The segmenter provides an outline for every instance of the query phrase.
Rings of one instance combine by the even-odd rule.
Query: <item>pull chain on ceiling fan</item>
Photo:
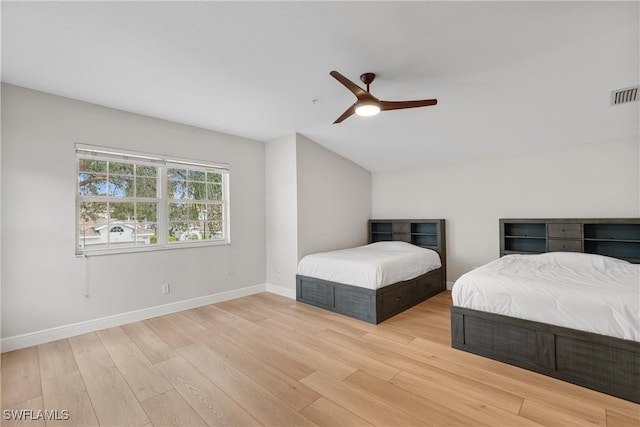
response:
[[[378,114],[381,111],[402,109],[429,106],[437,104],[437,99],[406,101],[386,101],[380,100],[372,95],[369,90],[371,84],[374,80],[376,75],[373,73],[365,73],[360,76],[361,81],[366,85],[366,91],[336,71],[331,71],[329,74],[341,83],[356,96],[357,101],[346,110],[334,123],[339,123],[355,113],[362,116],[370,116]]]

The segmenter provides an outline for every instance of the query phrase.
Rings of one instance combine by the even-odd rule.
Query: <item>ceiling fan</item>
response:
[[[376,76],[374,73],[365,73],[360,76],[361,81],[366,85],[366,91],[336,71],[331,71],[330,75],[340,82],[356,96],[357,101],[344,112],[334,123],[339,123],[355,113],[362,116],[371,116],[377,114],[381,111],[402,109],[429,106],[437,104],[437,99],[406,101],[401,101],[397,102],[380,100],[372,95],[369,90],[370,85],[374,80]]]

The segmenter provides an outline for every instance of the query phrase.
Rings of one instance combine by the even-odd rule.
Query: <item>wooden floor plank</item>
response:
[[[440,384],[454,391],[461,393],[490,405],[506,410],[514,414],[518,414],[525,398],[505,391],[482,382],[458,375],[454,372],[446,371],[424,363],[420,363],[418,369],[407,369],[409,372],[431,381],[436,384]],[[421,351],[409,345],[398,345],[395,343],[373,335],[368,334],[360,338],[374,345],[378,348],[381,347],[407,357],[421,361],[420,356],[429,357],[428,355],[422,355]]]
[[[640,427],[640,408],[634,416],[628,416],[609,409],[606,409],[606,423],[607,427]]]
[[[396,332],[391,328],[386,327],[384,323],[377,325],[367,323],[359,320],[344,316],[322,311],[314,311],[314,314],[322,314],[322,319],[330,319],[343,325],[351,330],[351,335],[361,336],[363,332],[379,335],[391,340],[403,343],[409,343],[415,338],[413,336]],[[289,319],[296,319],[293,321],[300,321],[299,317],[291,316],[298,312],[289,308],[289,310],[278,308],[277,310],[273,307],[269,307],[264,301],[256,300],[252,300],[256,305],[260,307],[260,310],[269,314],[269,319],[278,318],[289,315]],[[336,327],[334,322],[331,324],[323,324],[318,327],[319,332],[332,326]],[[317,325],[317,321],[310,324]],[[355,327],[355,333],[353,330]]]
[[[295,327],[282,322],[279,318],[277,322],[272,318],[258,323],[262,326],[279,335],[282,339],[286,339],[295,345],[295,351],[299,351],[302,357],[306,357],[310,360],[314,360],[314,366],[316,369],[341,380],[355,372],[358,368],[323,353],[299,340],[299,330]]]
[[[179,353],[199,370],[207,378],[222,389],[235,401],[264,425],[277,426],[311,426],[315,424],[300,413],[246,376],[213,353],[196,344],[179,349]]]
[[[144,320],[144,324],[147,326],[166,343],[171,347],[175,349],[188,345],[193,344],[193,341],[183,334],[179,328],[169,321],[167,317],[158,317]]]
[[[343,381],[343,382],[367,393],[403,412],[416,418],[423,421],[427,421],[430,425],[439,426],[486,426],[491,425],[483,421],[483,418],[474,418],[464,413],[450,407],[444,407],[440,404],[416,394],[396,386],[393,379],[389,382],[382,381],[362,371],[358,371]],[[402,371],[399,376],[403,374]]]
[[[40,368],[40,373],[42,381],[56,376],[66,374],[77,370],[78,368],[69,345],[68,341],[65,339],[43,344],[38,346],[38,352]]]
[[[42,381],[44,407],[50,410],[68,411],[69,419],[62,419],[51,421],[47,421],[47,426],[61,426],[69,427],[73,426],[82,427],[99,426],[98,421],[91,402],[87,392],[80,372],[77,370],[66,374],[58,375]]]
[[[450,336],[451,336],[449,327],[444,327],[436,325],[432,325],[427,322],[417,322],[412,320],[406,321],[395,320],[392,318],[390,323],[394,329],[402,333],[415,336],[417,338],[423,338],[433,342],[445,345],[450,345],[451,340]]]
[[[485,404],[481,401],[467,396],[463,393],[458,393],[440,385],[408,373],[402,372],[389,382],[409,392],[422,397],[432,402],[438,402],[443,409],[452,411],[473,420],[472,422],[467,421],[459,424],[472,426],[476,424],[483,424],[491,426],[498,425],[528,427],[539,427],[542,425],[525,418],[493,406]]]
[[[154,396],[164,393],[172,388],[168,381],[157,370],[144,354],[129,338],[120,327],[115,327],[97,332],[97,336],[126,381],[138,400],[142,401]]]
[[[320,372],[316,372],[302,379],[301,381],[327,398],[335,402],[340,402],[341,406],[360,417],[377,426],[421,426],[430,425],[428,422],[419,420],[410,416],[379,399],[377,399],[359,389]]]
[[[320,426],[327,427],[372,427],[374,426],[362,418],[347,410],[338,404],[324,397],[321,397],[300,411],[300,412]]]
[[[191,332],[195,332],[200,331],[206,328],[188,316],[183,313],[179,312],[165,316],[166,319],[176,327],[184,334],[187,334]]]
[[[235,317],[223,323],[219,322],[213,325],[208,322],[202,322],[211,330],[223,334],[225,338],[244,350],[250,353],[276,368],[286,366],[287,373],[295,379],[299,379],[315,371],[315,367],[298,354],[290,351],[286,348],[286,343],[277,337],[275,337],[268,330],[261,326],[240,317]]]
[[[2,410],[2,418],[0,418],[2,427],[45,427],[45,419],[37,416],[39,412],[44,410],[42,395],[28,400],[5,406],[3,401]]]
[[[137,322],[125,325],[120,327],[138,347],[146,355],[150,362],[155,363],[178,356],[178,353],[142,322]]]
[[[161,371],[185,400],[208,425],[225,426],[257,426],[261,424],[216,385],[210,381],[199,371],[182,357],[180,356],[156,364],[157,368]],[[185,415],[175,414],[176,418]]]
[[[290,306],[291,304],[291,300],[289,300],[289,304],[286,306],[279,304],[273,304],[271,299],[265,299],[259,296],[264,294],[260,294],[256,295],[252,295],[249,301],[255,310],[259,310],[264,314],[267,319],[279,319],[283,322],[292,325],[299,324],[299,327],[303,328],[308,331],[316,330],[318,332],[326,328],[320,327],[316,327],[314,323],[309,321],[306,313],[301,314]],[[258,321],[255,323],[260,323],[263,321]]]
[[[534,401],[530,399],[526,399],[523,403],[521,410],[519,414],[520,416],[536,422],[542,425],[553,427],[581,427],[585,426],[585,420],[581,418],[556,409],[547,405]],[[604,425],[606,425],[606,420],[604,420]]]
[[[286,369],[280,370],[266,363],[259,358],[230,342],[222,336],[212,331],[207,330],[195,335],[196,341],[204,343],[208,350],[222,358],[228,363],[283,401],[291,405],[294,409],[300,410],[321,396],[307,387],[292,377],[286,374]]]
[[[198,323],[205,320],[212,320],[212,316],[205,311],[200,308],[195,308],[187,310],[186,310],[181,313],[188,317],[195,322]]]
[[[320,353],[343,362],[347,365],[367,372],[384,380],[388,380],[398,373],[399,369],[380,362],[368,354],[359,353],[329,341],[317,338],[317,335],[309,335],[299,331],[294,332],[282,330],[288,336],[296,342],[303,344]],[[267,324],[265,321],[261,323]]]
[[[233,300],[229,300],[224,302],[217,304],[217,307],[230,312],[237,316],[242,318],[251,322],[258,322],[267,318],[264,313],[260,313],[259,311],[255,311],[251,309],[251,302],[246,303],[242,302],[243,303],[238,304],[238,302]]]
[[[2,405],[10,406],[16,403],[31,400],[41,395],[41,381],[37,347],[29,347],[24,349],[8,352],[2,354],[1,371],[1,387]]]
[[[79,339],[69,338],[70,344],[96,415],[101,425],[124,426],[140,426],[150,421],[120,372],[95,334],[87,334],[91,336],[84,336]]]
[[[293,299],[279,295],[269,292],[260,292],[262,293],[253,294],[243,298],[252,301],[257,301],[267,303],[270,307],[281,308],[286,308],[297,302]]]
[[[205,427],[209,425],[203,420],[174,388],[162,394],[155,396],[146,400],[141,403],[148,416],[151,420],[152,425],[156,427],[171,426]]]
[[[351,325],[344,325],[345,316],[328,312],[320,308],[302,303],[300,303],[290,308],[295,311],[296,313],[314,323],[321,325],[325,328],[329,328],[340,332],[345,335],[355,338],[359,337],[367,333],[366,329],[369,324],[365,322],[353,320]]]
[[[375,345],[360,339],[354,340],[335,331],[328,330],[316,336],[352,351],[361,354],[368,354],[370,357],[387,366],[393,367],[399,371],[417,372],[421,372],[429,366],[422,361],[412,357],[408,357],[396,351],[397,348],[403,348],[401,344],[396,345],[394,349],[390,349]]]
[[[256,323],[261,324],[270,321],[276,321],[289,327],[303,331],[308,334],[314,335],[313,334],[321,332],[327,328],[322,325],[320,325],[310,319],[306,316],[301,316],[294,311],[288,311],[288,309],[281,309],[277,310],[268,308],[265,310],[270,316],[265,320]]]

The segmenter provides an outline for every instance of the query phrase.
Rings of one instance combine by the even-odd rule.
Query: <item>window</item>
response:
[[[118,152],[103,148],[77,145],[76,149],[78,176],[76,198],[78,235],[76,253],[106,253],[161,249],[173,247],[220,244],[229,242],[228,197],[229,165],[207,163],[129,152]]]
[[[169,237],[169,242],[216,239],[223,239],[223,176],[221,172],[202,169],[197,169],[181,167],[168,167],[167,172],[167,190]]]

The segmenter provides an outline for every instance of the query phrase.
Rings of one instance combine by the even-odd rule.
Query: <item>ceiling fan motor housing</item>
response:
[[[360,78],[363,83],[367,85],[367,91],[369,91],[369,86],[374,80],[376,76],[376,74],[374,73],[365,73],[361,75]]]

